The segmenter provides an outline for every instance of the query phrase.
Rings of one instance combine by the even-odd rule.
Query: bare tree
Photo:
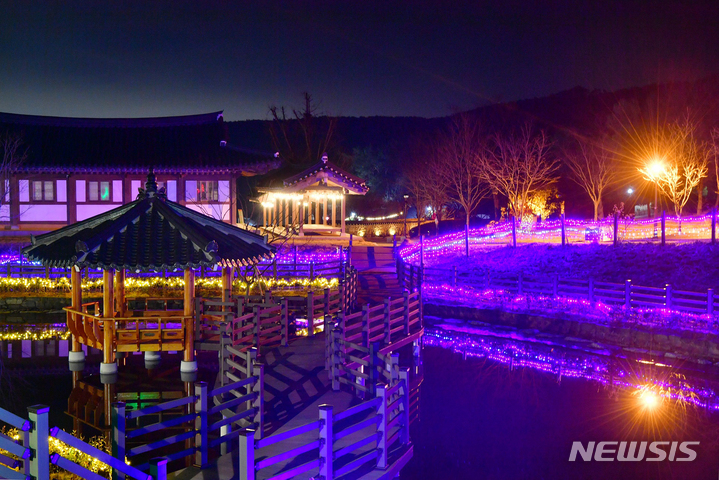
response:
[[[0,137],[0,145],[2,148],[2,162],[0,165],[0,187],[3,193],[0,197],[0,205],[8,205],[12,200],[10,197],[10,187],[11,177],[24,162],[27,158],[27,148],[20,133],[7,132]]]
[[[410,193],[412,201],[417,211],[417,217],[418,233],[421,234],[421,223],[422,219],[427,217],[426,212],[428,207],[432,207],[433,195],[431,183],[436,183],[436,176],[431,173],[427,167],[427,162],[414,162],[409,169],[405,172],[406,180],[406,186]]]
[[[711,150],[711,154],[713,158],[714,164],[714,170],[717,189],[714,193],[717,195],[715,203],[715,207],[719,206],[719,127],[714,127],[711,133],[711,142],[710,146]]]
[[[269,111],[272,117],[272,123],[270,127],[270,135],[273,146],[283,159],[294,165],[306,165],[319,161],[324,153],[329,153],[331,158],[336,159],[340,158],[339,152],[334,151],[337,147],[335,139],[337,118],[318,113],[319,106],[313,99],[311,93],[303,93],[305,105],[302,109],[292,109],[291,115],[287,113],[285,107],[270,106]]]
[[[534,133],[529,125],[525,125],[519,132],[511,135],[494,134],[482,160],[482,171],[486,182],[500,193],[507,197],[515,216],[521,219],[528,210],[527,204],[530,194],[548,186],[557,180],[556,174],[559,164],[558,160],[550,155],[550,140],[544,131]]]
[[[617,169],[612,167],[612,157],[608,150],[599,145],[587,143],[577,140],[578,149],[574,151],[565,151],[566,163],[571,172],[571,179],[585,190],[590,197],[594,207],[594,221],[604,218],[602,202],[603,195],[608,186],[615,182],[617,175]]]
[[[481,155],[483,150],[481,130],[477,122],[465,115],[456,115],[453,120],[447,132],[440,137],[437,144],[434,163],[441,182],[445,188],[449,198],[459,204],[465,210],[466,226],[469,227],[470,217],[477,208],[482,200],[488,196],[490,192],[488,183],[483,181]]]
[[[683,123],[670,126],[667,133],[662,136],[663,149],[668,152],[664,160],[663,170],[659,172],[651,172],[647,166],[638,170],[644,175],[646,180],[655,182],[660,190],[674,206],[676,216],[681,217],[682,211],[689,199],[692,191],[708,173],[708,164],[711,153],[710,146],[697,140],[695,136],[696,126],[687,120]]]

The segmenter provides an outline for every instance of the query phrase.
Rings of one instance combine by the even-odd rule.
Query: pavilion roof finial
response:
[[[328,161],[328,155],[326,152],[322,155],[321,159],[324,164],[326,164]]]
[[[158,186],[154,172],[153,167],[150,167],[145,184],[145,188],[140,188],[139,190],[138,199],[158,197],[163,199],[167,197],[163,188],[158,190]]]

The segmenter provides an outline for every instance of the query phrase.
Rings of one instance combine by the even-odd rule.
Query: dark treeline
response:
[[[719,77],[714,76],[693,82],[686,82],[630,88],[612,92],[592,91],[579,87],[545,97],[487,106],[463,113],[479,124],[487,136],[497,132],[511,133],[528,124],[547,133],[552,143],[552,154],[559,158],[579,140],[591,145],[612,137],[613,151],[618,160],[614,167],[622,171],[621,178],[608,191],[602,201],[604,212],[610,212],[614,205],[624,202],[627,210],[632,210],[635,203],[647,203],[653,199],[653,191],[642,178],[625,137],[649,135],[669,124],[688,118],[695,124],[698,138],[709,141],[712,129],[719,126]],[[366,179],[372,191],[365,199],[358,199],[354,206],[365,215],[379,215],[396,211],[402,204],[402,195],[407,192],[405,184],[406,173],[426,149],[420,148],[449,128],[453,115],[438,118],[398,117],[331,117],[318,113],[316,119],[319,130],[331,123],[332,139],[327,143],[330,160]],[[269,152],[279,150],[276,131],[278,123],[268,111],[268,120],[227,122],[228,134],[231,142],[242,147]],[[593,214],[593,205],[586,193],[570,177],[568,167],[562,162],[555,187],[560,197],[565,200],[566,213],[572,217],[590,218]],[[240,190],[249,194],[255,182],[271,183],[293,174],[307,165],[289,164],[265,178],[246,179]],[[706,189],[705,206],[715,206],[717,188],[715,184],[714,164],[710,161],[710,171],[703,185]],[[476,212],[492,215],[494,208],[493,198],[488,197]],[[687,212],[697,208],[693,198],[687,205]],[[635,195],[627,195],[627,187],[634,188]],[[290,133],[294,127],[289,117],[287,125]]]

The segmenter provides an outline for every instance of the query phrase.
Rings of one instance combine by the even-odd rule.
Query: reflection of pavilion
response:
[[[102,214],[33,239],[32,245],[24,249],[25,256],[48,267],[71,267],[72,307],[66,308],[68,328],[72,334],[72,351],[69,358],[71,363],[83,361],[82,344],[103,350],[102,374],[117,373],[116,352],[143,352],[155,358],[160,351],[183,351],[181,371],[190,372],[198,370],[194,352],[194,286],[195,268],[222,266],[223,298],[230,298],[232,268],[254,264],[273,255],[273,248],[266,245],[265,238],[204,215],[170,201],[158,189],[154,174],[150,173],[147,178],[146,188],[141,191],[136,201]],[[126,271],[158,271],[178,269],[184,270],[184,305],[181,311],[132,311],[128,308],[124,288]],[[81,268],[103,269],[103,300],[101,309],[99,303],[82,304]]]
[[[369,190],[364,181],[329,162],[325,153],[321,161],[298,174],[284,180],[283,187],[258,187],[261,194],[258,200],[263,205],[263,226],[267,228],[276,227],[286,228],[296,226],[300,236],[307,232],[335,234],[344,235],[346,214],[345,195],[365,195]]]

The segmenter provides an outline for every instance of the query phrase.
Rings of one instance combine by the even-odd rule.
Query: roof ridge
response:
[[[48,126],[86,128],[137,128],[160,127],[169,127],[210,124],[219,122],[223,117],[223,110],[219,111],[200,114],[177,116],[121,118],[62,117],[52,116],[42,116],[0,112],[0,123],[9,123],[40,126]]]

